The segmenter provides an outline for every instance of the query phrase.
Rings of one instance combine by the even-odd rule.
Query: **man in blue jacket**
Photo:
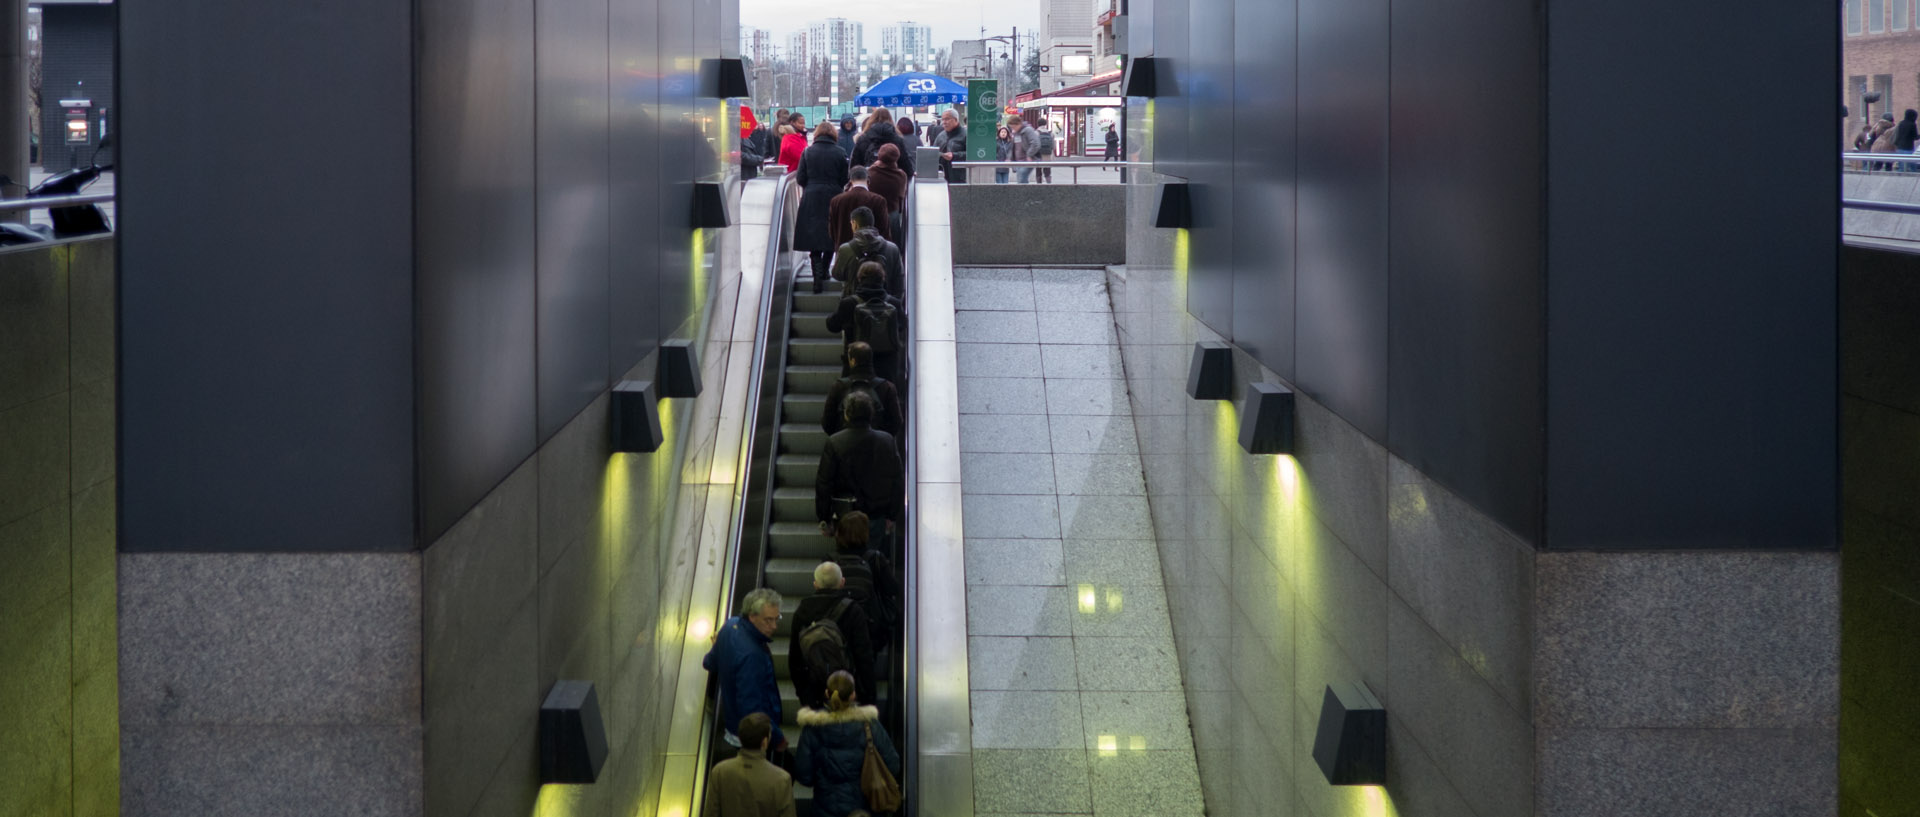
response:
[[[750,592],[744,601],[741,614],[727,620],[715,635],[713,646],[703,660],[703,668],[719,676],[721,722],[729,726],[725,737],[733,747],[741,745],[731,727],[747,715],[755,712],[766,714],[773,723],[771,751],[777,753],[787,748],[787,741],[780,727],[783,718],[781,699],[769,645],[781,617],[781,595],[771,588],[759,588]]]

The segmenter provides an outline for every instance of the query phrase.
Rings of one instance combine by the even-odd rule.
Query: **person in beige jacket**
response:
[[[709,773],[702,810],[703,817],[795,817],[796,812],[791,775],[765,759],[765,752],[771,743],[772,721],[766,714],[756,712],[743,717],[736,732],[743,747],[736,756],[717,764]]]

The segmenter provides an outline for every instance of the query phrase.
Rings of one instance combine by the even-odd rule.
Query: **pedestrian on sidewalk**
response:
[[[1021,118],[1016,116],[1009,118],[1010,137],[1012,141],[1012,160],[1017,161],[1035,162],[1040,160],[1041,142],[1036,131]],[[1019,168],[1018,173],[1018,182],[1022,184],[1030,183],[1033,168]]]
[[[1013,141],[1008,127],[1002,127],[998,128],[996,144],[996,162],[1003,162],[1010,161],[1013,153]],[[1000,167],[995,169],[995,183],[1000,184],[1008,183],[1010,168]]]
[[[940,166],[949,184],[960,184],[966,181],[966,169],[952,167],[955,161],[967,161],[966,150],[966,136],[961,117],[957,110],[949,109],[941,114],[939,132],[934,135],[933,146],[941,151]]]
[[[1043,119],[1038,126],[1037,131],[1040,146],[1039,161],[1050,161],[1057,153],[1057,142],[1049,120]],[[1037,168],[1037,183],[1052,183],[1051,169],[1046,167]]]

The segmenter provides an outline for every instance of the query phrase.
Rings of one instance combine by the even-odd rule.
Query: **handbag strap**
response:
[[[873,748],[874,745],[871,730],[871,722],[863,722],[863,729],[865,733],[866,741],[869,748]]]

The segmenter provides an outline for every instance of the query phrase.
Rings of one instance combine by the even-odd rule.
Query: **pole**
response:
[[[29,133],[26,38],[27,0],[0,0],[0,172],[19,185],[29,184]],[[21,210],[5,215],[5,220],[26,223],[30,211]],[[6,199],[25,196],[25,187],[10,187],[2,194]]]

